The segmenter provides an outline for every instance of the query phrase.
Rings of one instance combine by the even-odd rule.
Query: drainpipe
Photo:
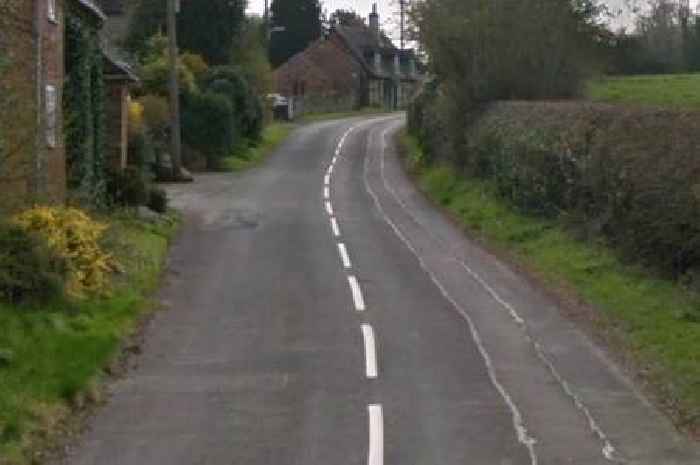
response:
[[[33,33],[35,64],[34,75],[36,87],[35,90],[36,94],[35,98],[36,108],[36,129],[34,141],[33,159],[31,161],[31,172],[29,178],[29,191],[32,196],[36,198],[41,194],[43,190],[41,186],[42,176],[42,155],[44,148],[43,140],[44,132],[43,124],[44,120],[43,115],[43,90],[44,86],[43,77],[43,37],[42,32],[43,18],[42,11],[43,3],[39,0],[34,0],[34,10]]]

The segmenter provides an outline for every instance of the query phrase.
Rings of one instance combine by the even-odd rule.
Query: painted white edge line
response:
[[[340,234],[340,229],[337,221],[335,217],[331,217],[331,226],[333,233],[335,237],[340,237],[341,233]]]
[[[333,216],[333,209],[332,205],[330,201],[326,201],[325,203],[325,207],[328,214],[328,215]]]
[[[365,348],[366,370],[366,376],[370,379],[376,379],[378,376],[378,369],[376,345],[376,338],[372,326],[368,324],[362,324],[362,330]]]
[[[328,169],[328,173],[331,174],[333,173],[334,166],[331,164]]]
[[[324,178],[324,185],[328,186],[330,183],[330,175],[328,174],[326,174]]]
[[[330,198],[330,188],[327,186],[325,186],[324,189],[324,199],[329,200]]]
[[[571,399],[575,406],[585,417],[590,429],[602,443],[601,454],[609,461],[618,461],[616,449],[607,435],[600,426],[588,408],[560,373],[538,340],[532,336],[526,321],[510,303],[500,296],[498,292],[486,282],[487,281],[462,260],[455,258],[454,261],[503,308],[508,312],[511,318],[521,329],[527,338],[533,345],[537,356],[550,372],[550,373],[559,384],[566,395]],[[386,189],[411,219],[419,225],[437,242],[444,242],[441,238],[434,234],[408,207],[393,188],[389,184],[385,174],[385,150],[383,149],[380,159],[380,171],[383,184]],[[382,146],[386,147],[386,130],[382,135]]]
[[[538,459],[535,449],[536,439],[530,436],[523,419],[522,414],[512,398],[500,381],[497,376],[493,362],[482,341],[481,336],[474,322],[464,308],[453,298],[431,270],[427,266],[424,260],[404,234],[388,216],[381,204],[377,195],[369,184],[367,173],[369,166],[369,145],[372,137],[368,137],[363,176],[366,190],[372,199],[377,210],[385,221],[399,238],[418,260],[420,266],[435,285],[443,296],[457,311],[466,321],[474,341],[484,361],[491,382],[511,411],[513,424],[518,441],[526,447],[529,453],[531,465],[538,465]],[[382,155],[385,149],[385,135],[386,129],[382,135]]]
[[[344,243],[338,243],[338,248],[342,263],[343,263],[344,268],[348,269],[352,268],[351,262],[348,254],[347,249]]]
[[[369,420],[369,440],[368,465],[383,465],[384,459],[384,436],[383,413],[382,406],[378,404],[373,404],[368,406]]]
[[[351,275],[352,276],[348,276],[348,280],[351,290],[356,311],[365,311],[366,308],[362,292],[359,284],[355,276]]]

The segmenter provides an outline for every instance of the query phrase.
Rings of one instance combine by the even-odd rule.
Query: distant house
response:
[[[338,111],[370,106],[394,109],[405,107],[414,95],[422,79],[418,69],[414,50],[399,50],[380,29],[379,16],[375,7],[369,18],[369,26],[363,25],[347,26],[334,24],[326,36],[311,44],[307,49],[291,58],[275,71],[275,80],[278,94],[302,100],[306,111]]]

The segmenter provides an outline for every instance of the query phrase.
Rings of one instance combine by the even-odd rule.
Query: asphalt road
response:
[[[136,369],[113,386],[112,400],[96,415],[83,439],[65,461],[71,465],[362,465],[471,465],[598,464],[699,465],[699,449],[676,435],[668,421],[645,401],[614,365],[537,289],[468,239],[418,194],[399,166],[390,136],[404,121],[397,116],[321,123],[299,128],[265,166],[240,175],[217,174],[199,177],[194,185],[171,187],[174,203],[186,213],[185,227],[172,252],[169,275],[160,297],[169,310],[159,313],[146,330],[146,341]]]

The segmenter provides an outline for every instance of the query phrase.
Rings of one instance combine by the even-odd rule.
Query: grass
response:
[[[302,123],[308,123],[326,121],[340,119],[363,116],[381,115],[390,114],[387,112],[377,108],[365,108],[360,110],[348,112],[324,113],[312,113],[304,115],[299,121]]]
[[[263,131],[261,143],[258,146],[246,148],[242,153],[238,153],[230,157],[224,158],[221,162],[221,171],[236,172],[245,170],[258,165],[264,161],[268,155],[272,153],[287,137],[296,126],[291,123],[274,123],[267,126]]]
[[[34,463],[31,457],[32,451],[50,444],[52,436],[59,432],[72,407],[98,396],[97,387],[105,369],[114,358],[123,340],[136,329],[139,319],[149,308],[149,293],[156,287],[167,250],[169,239],[176,229],[176,222],[156,226],[142,223],[127,215],[111,219],[112,228],[109,234],[114,242],[114,251],[127,271],[116,279],[112,296],[75,303],[57,302],[41,308],[14,308],[0,303],[0,465]]]
[[[568,289],[600,312],[598,331],[613,335],[622,346],[622,351],[651,384],[660,402],[682,428],[696,432],[700,431],[700,325],[698,321],[700,297],[669,280],[655,278],[645,271],[623,263],[613,251],[603,245],[577,240],[559,223],[526,216],[515,211],[495,194],[488,182],[461,177],[449,166],[423,166],[420,149],[413,137],[402,135],[402,144],[420,186],[428,196],[451,212],[466,229],[487,243],[510,254],[513,258],[535,272],[552,289]]]
[[[700,109],[700,74],[680,74],[676,75],[660,75],[613,77],[592,81],[588,85],[586,93],[589,99],[594,101],[618,104],[635,104],[661,106],[677,109]]]

